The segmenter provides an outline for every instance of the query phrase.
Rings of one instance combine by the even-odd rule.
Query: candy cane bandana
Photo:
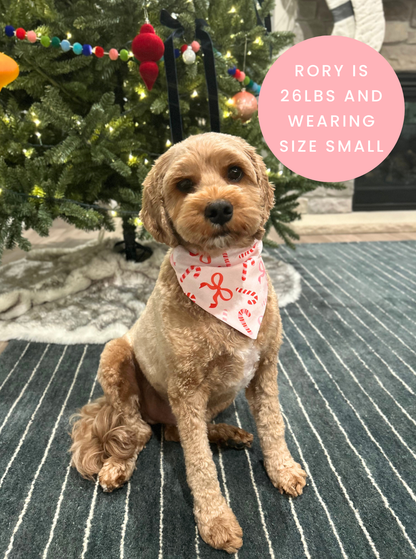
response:
[[[170,257],[170,261],[176,273],[180,285],[185,294],[198,305],[211,314],[252,339],[256,339],[258,334],[266,306],[268,289],[265,267],[261,257],[262,241],[257,241],[253,246],[247,249],[232,249],[225,252],[220,256],[211,259],[210,255],[189,252],[181,246],[174,248]]]

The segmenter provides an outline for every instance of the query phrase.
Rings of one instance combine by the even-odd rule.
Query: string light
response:
[[[116,217],[117,216],[117,212],[113,210],[110,212],[113,217]]]
[[[167,147],[171,146],[171,141],[168,139],[166,142],[165,146],[166,144],[166,148]]]
[[[130,152],[129,159],[130,161],[133,160],[133,156]]]
[[[144,159],[144,163],[146,166],[149,162],[147,159]]]
[[[191,95],[192,98],[193,96],[193,98],[198,96],[198,93],[195,89]]]
[[[261,37],[257,37],[255,41],[254,42],[254,43],[259,45],[262,46],[264,44]]]
[[[110,126],[109,129],[110,133],[113,132],[114,129]]]
[[[226,55],[225,56],[226,58],[230,58],[232,56],[230,51],[227,51]]]
[[[40,120],[36,119],[35,118],[34,122],[36,126],[39,126],[40,122]]]
[[[72,36],[73,35],[69,32],[67,32],[67,39],[70,39]]]
[[[41,133],[40,132],[36,132],[35,134],[39,139],[41,137]]]
[[[267,174],[270,174],[271,170],[272,169],[268,168],[266,170]]]
[[[230,105],[234,105],[234,100],[233,98],[229,98],[227,101],[227,104]]]
[[[233,5],[232,7],[229,11],[228,13],[236,13],[236,9]]]
[[[142,221],[138,218],[135,218],[134,220],[134,224],[137,226],[139,226],[143,225]]]
[[[146,98],[146,94],[143,90],[140,95],[140,99],[142,99]]]
[[[223,114],[224,118],[226,118],[230,116],[230,112],[228,111],[224,111]]]

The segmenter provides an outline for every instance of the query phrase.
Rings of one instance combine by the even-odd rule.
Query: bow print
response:
[[[212,290],[216,290],[213,296],[213,300],[214,302],[210,304],[210,308],[215,308],[218,304],[218,297],[225,301],[229,301],[233,296],[233,292],[229,289],[221,287],[224,278],[222,274],[217,272],[212,275],[211,279],[212,285],[206,282],[201,283],[200,289],[207,286]],[[222,293],[222,291],[229,293],[229,298],[226,298]],[[216,276],[219,276],[218,280],[215,279]]]

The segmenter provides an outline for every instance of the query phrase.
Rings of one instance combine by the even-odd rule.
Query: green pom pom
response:
[[[57,48],[59,48],[61,42],[59,38],[60,37],[54,36],[51,41],[51,43],[52,47]]]
[[[243,81],[243,85],[247,86],[249,84],[250,80],[250,79],[247,75]]]
[[[126,49],[122,49],[120,52],[120,59],[123,61],[127,61],[129,57],[129,54],[127,50]]]
[[[51,43],[49,36],[42,36],[40,41],[43,46],[45,47],[49,47]]]

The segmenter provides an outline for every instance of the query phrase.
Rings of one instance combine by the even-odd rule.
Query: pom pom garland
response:
[[[109,52],[105,52],[103,48],[99,46],[92,48],[92,46],[88,44],[81,45],[80,43],[74,43],[73,45],[66,39],[61,41],[59,37],[55,36],[51,39],[46,34],[38,37],[35,31],[30,31],[26,32],[23,28],[19,28],[15,29],[12,25],[5,25],[5,33],[7,37],[11,38],[15,36],[20,40],[26,39],[32,44],[38,41],[46,48],[50,46],[57,48],[61,48],[63,52],[69,52],[71,49],[77,55],[91,56],[93,53],[97,58],[101,58],[105,55],[108,55],[111,60],[116,60],[120,57],[122,61],[127,62],[131,56],[126,49],[122,49],[119,54],[117,49],[111,48]],[[148,26],[153,29],[150,24],[144,24]]]
[[[255,82],[248,76],[237,68],[234,67],[227,70],[228,74],[236,79],[241,83],[255,95],[258,96],[261,90],[261,86]]]

